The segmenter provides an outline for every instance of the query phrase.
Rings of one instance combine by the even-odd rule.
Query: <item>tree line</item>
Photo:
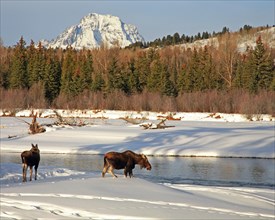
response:
[[[28,99],[24,105],[35,105],[43,100],[43,106],[64,107],[69,106],[68,103],[79,102],[86,100],[82,107],[89,108],[87,97],[92,98],[94,103],[101,99],[101,107],[117,108],[121,109],[118,103],[124,99],[140,103],[139,106],[133,105],[124,108],[139,108],[131,110],[157,110],[156,106],[147,103],[158,100],[168,100],[172,109],[181,111],[185,110],[180,103],[186,101],[181,99],[188,94],[204,94],[229,93],[233,91],[242,91],[241,94],[255,97],[263,92],[268,94],[268,99],[274,98],[275,82],[275,69],[274,65],[275,51],[267,46],[259,36],[254,48],[247,48],[243,54],[239,52],[237,46],[237,35],[227,32],[219,37],[219,46],[206,46],[202,48],[192,48],[184,49],[178,46],[170,47],[141,49],[137,48],[107,48],[103,46],[99,49],[87,50],[89,49],[76,50],[71,47],[64,49],[46,49],[40,44],[36,47],[33,41],[27,46],[22,36],[16,46],[8,48],[1,46],[1,70],[0,74],[1,98],[1,107],[10,106],[5,99],[11,98],[9,102],[17,99],[12,97],[21,92],[26,94],[31,91],[33,97]],[[274,106],[264,106],[261,112],[274,112]],[[233,105],[226,112],[238,111]],[[201,111],[209,111],[209,108],[205,109]],[[12,91],[17,91],[15,95]]]
[[[155,47],[162,47],[187,43],[193,43],[198,40],[209,39],[214,37],[218,37],[225,34],[230,32],[229,28],[225,26],[226,27],[223,27],[221,31],[217,32],[214,31],[211,33],[207,31],[202,32],[199,32],[195,35],[191,35],[191,36],[184,34],[181,35],[177,32],[172,35],[168,35],[161,38],[158,38],[153,41],[149,42],[141,43],[143,42],[137,42],[128,46],[128,48],[138,47],[142,48]],[[269,28],[268,24],[266,27],[260,27],[256,28],[249,25],[245,25],[239,29],[239,33],[244,34],[248,34],[254,32],[260,31],[265,29]]]

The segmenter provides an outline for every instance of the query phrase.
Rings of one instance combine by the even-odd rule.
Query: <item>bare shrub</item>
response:
[[[28,93],[27,89],[11,89],[7,90],[1,89],[0,98],[0,104],[1,108],[9,109],[22,108],[27,108],[27,104],[26,100],[27,94]]]
[[[63,109],[61,108],[65,109],[63,108],[67,109],[69,107],[68,104],[69,99],[68,96],[63,93],[60,93],[62,94],[58,94],[60,95],[53,101],[52,106],[56,108]]]
[[[252,94],[244,90],[217,91],[213,90],[212,91],[202,92],[185,93],[181,94],[176,98],[177,106],[178,111],[191,112],[217,112],[230,113],[253,114],[268,114],[275,115],[275,108],[274,99],[275,93],[270,91],[262,91],[257,94]]]
[[[54,100],[51,107],[62,109],[98,109],[121,110],[143,111],[170,112],[180,111],[183,112],[206,112],[239,113],[248,115],[263,114],[269,114],[273,116],[275,115],[275,91],[260,91],[256,94],[252,94],[245,90],[235,89],[236,90],[222,91],[214,90],[201,92],[185,93],[179,94],[177,98],[173,97],[164,96],[158,93],[154,93],[146,91],[130,95],[126,95],[124,92],[117,90],[111,93],[104,93],[103,91],[95,92],[87,90],[78,95],[79,96],[70,97],[62,93]],[[18,108],[43,108],[48,107],[43,94],[43,86],[40,84],[36,84],[28,90],[26,89],[0,90],[0,104],[2,109],[6,109],[10,111],[14,111]]]
[[[27,105],[28,108],[32,107],[39,108],[45,108],[47,105],[44,94],[44,87],[42,83],[41,82],[37,82],[39,83],[36,83],[28,90],[26,99]]]
[[[157,93],[148,93],[148,99],[147,99],[150,110],[157,111],[157,112],[162,111],[163,100],[163,96],[161,94]]]

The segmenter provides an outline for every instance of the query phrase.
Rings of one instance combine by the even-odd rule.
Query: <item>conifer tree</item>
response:
[[[72,90],[75,96],[81,93],[85,90],[91,90],[92,84],[92,83],[93,63],[91,53],[89,52],[88,51],[86,56],[85,52],[87,51],[83,50],[82,51],[78,51],[75,55],[76,62],[75,63],[75,68],[72,78],[73,76],[73,81]]]
[[[11,63],[12,63],[11,68],[10,83],[10,87],[13,88],[17,88],[21,89],[24,88],[28,88],[28,82],[27,67],[27,63],[26,50],[25,46],[26,44],[23,38],[24,37],[21,37],[14,50],[14,55],[13,55]]]
[[[138,56],[138,57],[135,61],[135,68],[134,72],[135,74],[138,78],[138,92],[141,92],[147,87],[147,83],[148,77],[150,74],[150,63],[153,58],[154,60],[154,53],[152,49],[149,49],[149,52],[144,52]]]
[[[161,81],[161,89],[160,87],[161,92],[163,95],[176,97],[177,96],[177,92],[176,85],[172,82],[170,78],[170,74],[167,69],[168,68],[164,67],[162,72]]]
[[[252,54],[253,65],[252,80],[252,91],[255,92],[259,89],[266,89],[266,90],[270,89],[271,83],[273,79],[274,75],[274,67],[271,57],[270,59],[270,55],[264,46],[263,42],[262,44],[261,36],[259,36],[256,42],[256,46]]]
[[[141,86],[138,72],[135,66],[135,60],[131,59],[129,63],[128,62],[129,76],[129,87],[130,93],[140,93],[142,92],[142,88]]]
[[[37,49],[36,49],[33,41],[32,40],[30,46],[28,49],[28,65],[27,67],[29,79],[29,86],[33,85],[35,83],[43,80],[45,72],[44,73],[45,63],[45,59],[44,50],[42,46],[41,41],[39,44]]]
[[[64,59],[62,65],[61,85],[61,92],[69,96],[73,96],[76,94],[74,80],[74,76],[76,68],[76,52],[70,47],[68,47],[65,52],[64,57]]]
[[[49,49],[48,54],[49,54],[46,61],[45,68],[44,87],[45,92],[44,93],[45,97],[48,102],[48,104],[51,104],[54,99],[59,95],[60,89],[61,69],[60,63],[57,57],[54,53],[53,49]]]
[[[164,67],[162,63],[161,64],[160,59],[158,56],[157,59],[152,62],[150,66],[150,75],[148,76],[147,87],[149,91],[154,92],[160,92],[161,90],[162,85],[162,81],[164,74]]]
[[[186,87],[187,71],[186,64],[182,64],[180,73],[179,74],[177,82],[177,89],[179,93],[183,93],[187,90]]]
[[[96,74],[95,72],[93,77],[92,84],[92,88],[91,86],[92,91],[102,91],[104,89],[105,83],[104,78],[103,80],[102,74],[97,72]]]
[[[244,88],[245,82],[245,76],[247,73],[247,71],[245,71],[245,62],[246,56],[244,55],[240,56],[239,57],[237,63],[236,71],[236,75],[233,81],[233,84],[234,88]]]
[[[119,89],[117,90],[122,89],[123,83],[123,79],[122,75],[121,70],[118,65],[118,61],[117,58],[113,57],[110,65],[108,69],[109,78],[108,81],[108,91]]]
[[[81,64],[81,68],[82,88],[83,90],[88,89],[90,90],[92,86],[92,82],[93,68],[93,61],[92,56],[90,51],[88,51],[87,54],[87,56],[83,58],[83,63]]]
[[[195,49],[192,55],[191,59],[189,63],[187,72],[185,80],[185,90],[189,92],[195,91],[199,91],[201,88],[201,83],[200,64],[200,59],[198,51]]]
[[[173,41],[172,39],[173,44],[178,44],[180,41],[180,37],[179,33],[175,33],[173,36]]]

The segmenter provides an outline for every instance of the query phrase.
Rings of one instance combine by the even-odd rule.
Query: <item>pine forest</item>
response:
[[[226,32],[218,36],[219,46],[206,46],[199,48],[184,48],[177,45],[151,46],[146,48],[136,47],[130,47],[122,49],[117,47],[111,48],[102,47],[98,49],[87,50],[89,49],[77,50],[70,47],[66,49],[44,49],[40,43],[37,47],[33,41],[28,46],[22,36],[14,47],[5,47],[1,45],[0,81],[1,87],[0,105],[2,109],[33,108],[96,109],[151,111],[213,112],[235,113],[250,114],[270,114],[275,115],[275,48],[270,48],[259,35],[254,48],[247,48],[245,52],[239,52],[237,48],[237,40],[240,33]]]

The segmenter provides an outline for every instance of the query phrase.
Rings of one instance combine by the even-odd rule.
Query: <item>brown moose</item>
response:
[[[28,151],[25,151],[21,153],[22,164],[23,170],[23,182],[26,182],[27,180],[27,170],[29,166],[30,168],[30,181],[32,181],[33,165],[35,169],[35,180],[37,180],[37,170],[39,165],[40,159],[40,151],[37,144],[35,145],[32,144],[32,148]]]
[[[135,167],[136,164],[140,165],[140,169],[145,168],[148,170],[151,170],[151,165],[148,160],[146,156],[143,154],[137,154],[129,150],[126,151],[121,153],[117,152],[109,152],[104,155],[104,167],[102,173],[102,177],[104,177],[106,172],[108,171],[113,177],[118,177],[114,174],[113,170],[116,169],[124,169],[124,176],[127,177],[128,173],[130,178],[134,175],[132,171]]]

